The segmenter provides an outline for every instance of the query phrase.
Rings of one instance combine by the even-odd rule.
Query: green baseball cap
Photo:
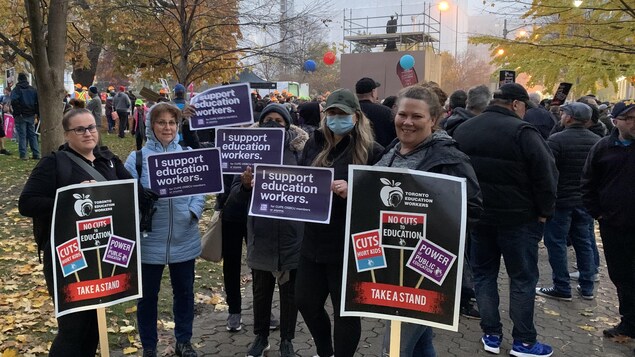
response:
[[[352,114],[361,109],[357,96],[347,89],[339,89],[332,92],[329,96],[326,101],[326,105],[324,111],[334,108],[338,108],[348,114]]]

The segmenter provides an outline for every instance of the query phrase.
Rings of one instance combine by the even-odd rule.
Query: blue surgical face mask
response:
[[[350,132],[354,127],[353,119],[353,115],[352,114],[348,115],[327,115],[326,120],[327,118],[327,126],[334,134],[339,135],[344,135]]]

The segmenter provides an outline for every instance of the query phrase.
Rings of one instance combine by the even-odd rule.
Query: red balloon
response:
[[[324,54],[323,61],[326,65],[330,65],[334,64],[336,60],[336,55],[331,51],[329,51]]]

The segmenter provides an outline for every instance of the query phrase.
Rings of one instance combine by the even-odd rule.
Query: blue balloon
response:
[[[304,64],[304,70],[308,72],[314,72],[316,69],[316,62],[312,60],[306,60]]]
[[[414,57],[408,54],[406,54],[401,57],[399,62],[401,67],[405,70],[408,70],[414,67],[415,61]]]

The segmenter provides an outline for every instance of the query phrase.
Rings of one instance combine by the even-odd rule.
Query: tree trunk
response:
[[[80,83],[84,86],[88,87],[93,84],[103,45],[103,37],[101,34],[101,29],[99,29],[95,26],[91,26],[90,28],[91,40],[86,53],[89,63],[87,69],[79,66],[73,68],[72,78],[75,83]]]
[[[64,84],[63,80],[64,76],[66,37],[66,23],[68,12],[68,0],[49,0],[48,18],[45,24],[42,12],[43,5],[37,0],[25,0],[25,6],[31,33],[31,50],[33,57],[33,65],[38,86],[38,93],[41,122],[40,128],[41,136],[41,153],[46,154],[57,149],[63,141],[63,130],[61,124],[63,110]]]

